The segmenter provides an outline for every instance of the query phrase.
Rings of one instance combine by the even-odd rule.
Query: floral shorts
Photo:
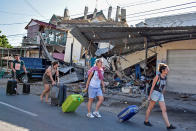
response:
[[[151,99],[156,102],[159,101],[164,101],[164,98],[163,93],[158,92],[160,91],[153,90],[152,94],[151,95]]]

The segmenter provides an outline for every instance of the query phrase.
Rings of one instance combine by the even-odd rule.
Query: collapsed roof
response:
[[[161,46],[161,45],[169,42],[185,40],[194,39],[196,39],[196,26],[188,26],[184,27],[75,27],[71,32],[78,41],[84,46],[93,54],[94,54],[97,48],[96,44],[95,43],[103,42],[107,42],[114,46],[114,48],[110,51],[104,54],[106,56],[111,56],[115,54],[119,54],[123,55],[131,53],[145,49],[145,48],[144,44],[146,40],[148,44],[148,48],[156,46]]]

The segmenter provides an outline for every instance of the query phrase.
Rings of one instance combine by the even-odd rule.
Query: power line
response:
[[[189,4],[196,3],[196,2],[189,2],[191,3],[187,3],[173,6],[166,7],[152,10],[145,11],[132,14],[128,14],[127,16],[139,14],[143,13],[150,12],[158,10],[166,9],[174,7],[176,7]],[[25,24],[29,22],[22,22],[20,23],[14,23],[4,24],[0,24],[1,25],[12,25]],[[71,16],[75,16],[83,14],[84,13],[78,13],[80,14],[69,15]],[[146,2],[151,2],[151,3],[154,1],[148,1]],[[159,1],[161,0],[157,0],[153,2]],[[133,18],[131,17],[126,17],[129,18]],[[140,3],[138,4],[142,4],[144,3]],[[94,12],[90,12],[88,13],[92,13]],[[102,10],[104,11],[107,9]],[[48,20],[50,19],[45,19]],[[161,13],[163,13],[162,11]],[[42,21],[44,21],[43,19]]]
[[[29,33],[23,33],[21,34],[16,34],[8,35],[5,37],[9,38],[8,37],[14,38],[12,37],[17,37],[28,34]],[[188,21],[196,20],[196,18],[192,19],[182,20],[180,20],[181,22]],[[145,18],[143,19],[138,19],[127,21],[128,22],[138,21],[141,20],[145,20]],[[171,24],[169,23],[173,24],[170,22],[161,22],[161,24]],[[186,12],[189,13],[196,13],[194,12]],[[36,34],[38,33],[36,32],[31,32]],[[66,38],[70,38],[72,37],[68,37]],[[149,19],[151,18],[146,18]],[[53,37],[48,37],[51,38]]]
[[[156,2],[161,1],[162,0],[151,0],[153,1],[148,1],[141,3],[136,4],[132,4],[124,6],[122,6],[122,8],[134,6],[142,5]]]
[[[128,22],[137,21],[149,19],[153,19],[151,18],[144,18],[140,19],[135,19],[127,21]],[[191,13],[196,13],[196,12],[187,12],[185,13],[181,13],[177,15],[179,15]],[[196,20],[196,19],[190,19],[186,20],[180,20],[183,21],[189,21]],[[166,21],[165,23],[167,23]]]
[[[2,10],[0,10],[0,13],[10,14],[13,15],[23,15],[21,16],[27,15],[31,15],[31,16],[35,14],[32,14],[20,13],[11,12]]]
[[[163,13],[174,11],[187,9],[196,7],[196,6],[189,6],[191,7],[187,7],[176,9],[175,9],[164,11],[157,12],[153,13],[145,14],[137,16],[127,17],[128,18],[132,18],[144,16],[149,15],[151,15]]]
[[[147,3],[152,3],[157,2],[162,0],[152,0],[142,3],[135,4],[133,2],[132,5],[125,6],[121,6],[121,8],[134,6],[138,5],[149,4]],[[83,13],[78,13],[80,14],[69,15],[72,16],[83,15]],[[109,8],[106,8],[102,9],[102,11],[107,11],[108,9]],[[121,4],[124,5],[128,5],[126,4]],[[90,12],[88,13],[92,13],[94,12]],[[115,9],[114,6],[113,8]],[[101,11],[100,9],[99,11]],[[106,1],[107,3],[107,0]],[[108,4],[109,4],[109,3],[108,2]]]
[[[112,5],[110,4],[109,4],[108,0],[105,0],[108,6]]]
[[[128,3],[125,4],[128,5],[133,4],[137,4],[149,1],[153,1],[151,0],[142,0],[140,1]],[[122,8],[124,6],[122,5],[126,5],[124,4],[119,4]]]
[[[25,3],[33,10],[43,18],[45,19],[45,17],[32,5],[28,0],[24,0]]]
[[[6,26],[6,25],[19,25],[19,24],[25,24],[30,22],[20,22],[20,23],[9,23],[9,24],[0,24],[1,26]],[[35,9],[28,1],[28,0],[24,0],[33,10],[36,11],[40,16],[43,16],[40,14],[38,10]],[[78,15],[83,15],[83,13],[74,14],[69,16],[78,16]],[[160,0],[154,0],[153,1],[151,0],[151,1],[147,1],[151,3],[153,2],[160,1]],[[145,3],[138,3],[137,5],[140,5],[140,4],[145,4],[146,2]],[[107,8],[103,9],[103,11],[106,11],[107,10]],[[134,6],[134,5],[130,5],[130,6]],[[89,12],[89,13],[93,13],[93,12]],[[46,19],[46,20],[49,20],[49,19]],[[41,20],[42,22],[43,20]],[[106,1],[107,1],[107,0]],[[109,4],[109,3],[108,4]],[[136,5],[136,4],[135,5]],[[17,13],[18,14],[18,13]],[[20,13],[19,14],[20,14]]]
[[[187,3],[177,5],[171,6],[170,6],[162,8],[155,9],[151,10],[144,11],[136,13],[128,14],[127,16],[139,14],[148,13],[146,12],[151,12],[159,10],[168,9],[170,8],[182,6],[190,4],[196,3],[196,2],[191,2]]]
[[[0,24],[1,25],[15,25],[22,24],[26,24],[30,22],[28,21],[29,22],[24,22],[14,23],[4,24]],[[40,20],[43,21],[49,20],[51,19],[46,19],[44,20]]]
[[[5,37],[14,37],[24,35],[28,33],[24,33],[22,34],[16,34],[8,35]]]

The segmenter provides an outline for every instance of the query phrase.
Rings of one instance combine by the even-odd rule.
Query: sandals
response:
[[[152,127],[152,124],[149,122],[144,121],[144,125],[151,127]]]
[[[176,129],[176,127],[171,124],[169,125],[171,126],[167,127],[167,130],[174,129]]]
[[[176,129],[176,127],[171,124],[169,125],[171,126],[165,128],[168,130]],[[152,124],[149,122],[144,121],[144,125],[147,126],[152,127]]]

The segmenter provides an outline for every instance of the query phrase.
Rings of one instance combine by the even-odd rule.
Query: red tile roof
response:
[[[31,20],[27,25],[25,28],[26,29],[28,29],[29,24],[33,21],[37,23],[42,26],[49,27],[56,29],[56,25],[48,23],[41,21],[33,19],[31,19]]]

